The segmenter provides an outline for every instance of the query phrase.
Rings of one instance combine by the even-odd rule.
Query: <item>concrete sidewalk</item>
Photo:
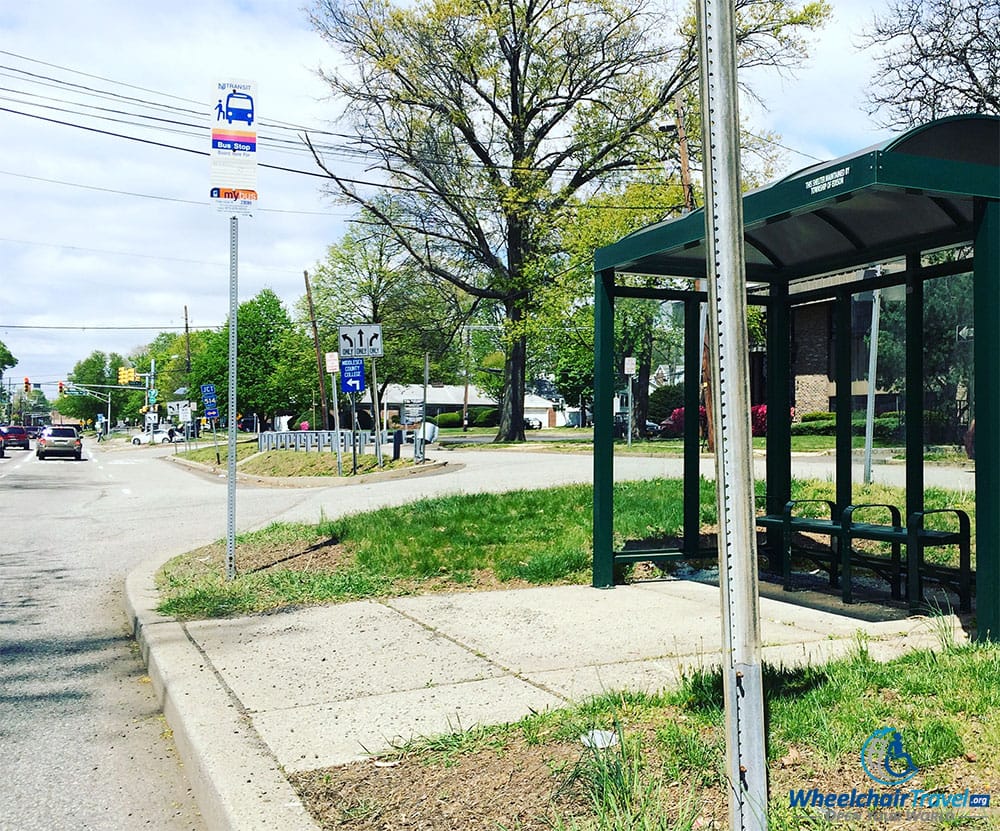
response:
[[[624,688],[652,691],[674,684],[682,671],[718,662],[721,637],[718,587],[672,579],[600,591],[578,585],[480,593],[427,595],[308,608],[286,613],[182,624],[156,614],[155,561],[131,573],[126,584],[127,608],[150,675],[209,828],[292,830],[316,828],[282,773],[311,770],[361,759],[408,739],[519,719],[533,711],[559,707],[589,695]],[[775,664],[817,663],[850,651],[862,632],[872,656],[883,660],[912,648],[939,645],[942,624],[953,628],[959,641],[967,638],[958,619],[903,618],[898,611],[860,604],[846,609],[828,599],[779,592],[760,601],[764,659]],[[830,606],[826,609],[788,603],[812,599]]]

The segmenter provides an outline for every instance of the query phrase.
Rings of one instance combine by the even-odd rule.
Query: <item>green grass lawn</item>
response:
[[[586,484],[538,490],[440,497],[306,525],[274,524],[265,529],[236,537],[237,580],[225,581],[221,544],[173,559],[160,570],[161,612],[184,617],[204,617],[251,613],[290,604],[330,602],[451,587],[492,587],[517,581],[530,584],[587,583],[591,578],[592,546],[592,488]],[[619,550],[630,540],[649,548],[664,547],[682,531],[682,481],[668,479],[618,483],[615,487],[614,545]],[[975,521],[974,496],[930,487],[924,495],[927,509],[948,505],[965,509]],[[855,486],[855,501],[904,504],[902,490],[883,485]],[[831,482],[793,481],[794,498],[832,499],[834,487]],[[710,528],[716,521],[715,485],[704,478],[701,483],[701,525]],[[280,552],[286,564],[307,551],[316,559],[322,549],[336,552],[335,562],[322,558],[318,567],[292,570],[269,552]],[[928,550],[927,557],[944,564],[957,564],[957,551],[943,547]],[[249,561],[255,569],[240,568]]]

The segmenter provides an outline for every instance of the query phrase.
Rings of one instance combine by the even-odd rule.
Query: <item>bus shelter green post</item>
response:
[[[595,273],[595,351],[593,415],[594,424],[593,539],[593,556],[592,585],[596,588],[611,588],[614,584],[613,526],[613,487],[614,483],[613,448],[614,352],[614,269]]]
[[[846,290],[837,293],[835,300],[835,411],[835,499],[838,514],[852,503],[852,481],[851,477],[852,457],[852,389],[851,378],[852,294]]]
[[[920,252],[907,254],[906,260],[905,331],[905,390],[904,401],[906,458],[905,467],[905,515],[908,519],[915,512],[923,510],[924,498],[923,490],[924,484],[924,352],[923,319],[924,288]],[[920,593],[920,576],[917,569],[907,569],[906,594],[912,610],[917,606]]]
[[[976,522],[976,629],[979,640],[1000,640],[1000,512],[996,507],[1000,498],[1000,385],[997,380],[1000,376],[1000,200],[979,200],[975,206],[974,301],[974,369],[976,376],[975,419],[980,426],[975,435],[975,472],[977,509]]]
[[[684,300],[685,317],[684,360],[685,373],[683,455],[683,546],[685,555],[694,556],[698,555],[700,533],[700,415],[701,361],[703,345],[700,336],[700,302],[697,295]]]
[[[787,282],[779,281],[771,284],[767,309],[767,372],[766,391],[768,406],[767,411],[765,512],[772,516],[780,516],[791,497],[791,436],[790,351],[790,311]],[[773,572],[782,574],[784,555],[783,530],[779,527],[769,526],[766,532],[769,568]]]

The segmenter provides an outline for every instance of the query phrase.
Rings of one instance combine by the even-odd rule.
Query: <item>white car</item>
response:
[[[132,433],[131,443],[136,446],[153,443],[156,444],[183,441],[184,436],[183,431],[174,429],[173,438],[171,438],[169,431],[157,428],[153,431],[151,443],[149,431]]]

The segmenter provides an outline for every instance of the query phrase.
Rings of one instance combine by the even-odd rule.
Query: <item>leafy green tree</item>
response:
[[[691,15],[669,20],[645,4],[611,0],[514,0],[501,4],[488,0],[436,0],[395,6],[390,0],[315,0],[310,13],[312,24],[348,64],[341,74],[324,76],[356,129],[358,145],[372,156],[371,167],[387,175],[392,191],[392,210],[387,210],[325,164],[317,147],[315,157],[341,195],[370,210],[424,272],[476,298],[496,303],[504,310],[506,359],[498,441],[523,440],[523,403],[527,362],[527,323],[537,311],[536,292],[549,281],[559,238],[552,232],[555,217],[573,208],[574,201],[607,185],[617,185],[662,158],[664,137],[658,129],[669,101],[695,84],[697,32]],[[803,33],[821,24],[829,12],[825,3],[788,0],[737,0],[740,65],[791,66],[805,54]]]
[[[87,357],[77,362],[67,377],[67,382],[84,387],[90,387],[102,395],[111,393],[111,417],[114,422],[120,418],[132,421],[136,420],[144,400],[142,392],[109,389],[117,384],[117,367],[130,365],[118,353],[107,354],[96,349]],[[56,406],[60,413],[83,422],[94,422],[98,414],[107,415],[107,404],[98,398],[85,395],[70,395],[64,394],[57,399]]]
[[[958,441],[955,405],[960,387],[968,387],[973,377],[972,342],[957,337],[958,330],[973,324],[972,274],[963,274],[926,281],[924,286],[923,340],[924,344],[924,399],[927,412],[927,441]],[[883,389],[902,393],[905,389],[906,355],[905,302],[887,302],[883,299],[881,307],[878,344],[877,383]]]
[[[5,344],[0,340],[0,378],[2,378],[4,372],[9,368],[17,365],[18,361],[13,355]]]
[[[245,416],[254,412],[262,422],[273,416],[298,413],[310,407],[315,386],[315,357],[313,345],[301,327],[296,326],[278,297],[271,289],[264,289],[255,297],[238,305],[237,336],[236,398],[238,411]],[[207,382],[215,385],[221,417],[227,412],[228,404],[229,322],[223,328],[205,335],[203,349],[192,355],[192,365],[188,386],[194,391]]]

